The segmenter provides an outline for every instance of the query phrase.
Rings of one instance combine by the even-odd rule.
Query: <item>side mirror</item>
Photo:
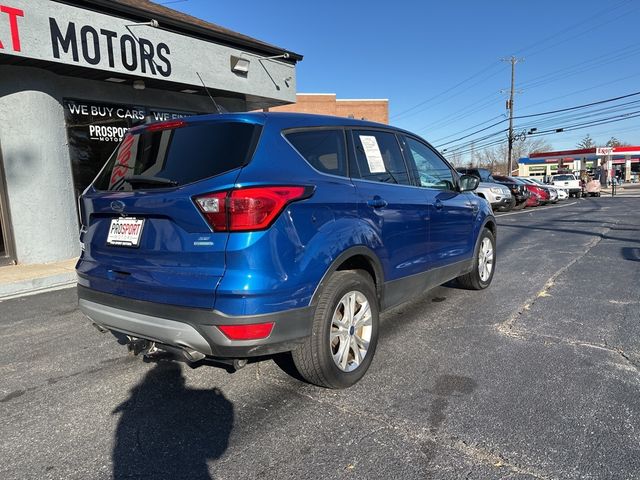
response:
[[[479,186],[480,180],[475,176],[465,174],[460,176],[459,180],[460,186],[460,191],[462,192],[475,190]]]

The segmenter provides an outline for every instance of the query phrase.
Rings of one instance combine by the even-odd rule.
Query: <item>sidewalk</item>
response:
[[[77,261],[77,257],[64,261],[45,264],[17,265],[0,267],[0,301],[21,296],[33,294],[45,291],[59,289],[75,285],[76,281],[75,265]]]
[[[616,186],[615,192],[615,196],[640,197],[640,183],[636,183],[634,184],[630,183],[626,183],[620,186]],[[611,187],[609,186],[601,189],[601,195],[605,197],[611,197]]]

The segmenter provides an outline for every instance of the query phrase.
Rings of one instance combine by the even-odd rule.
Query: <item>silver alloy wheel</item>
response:
[[[478,271],[480,278],[482,282],[486,282],[490,278],[493,266],[494,255],[492,241],[488,238],[483,238],[478,255]]]
[[[330,346],[333,359],[339,369],[346,372],[351,372],[359,366],[366,356],[372,336],[372,317],[370,305],[364,294],[356,290],[346,293],[340,300],[333,314],[330,332]]]

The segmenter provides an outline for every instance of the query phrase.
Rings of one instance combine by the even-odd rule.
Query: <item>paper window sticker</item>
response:
[[[365,154],[370,173],[385,173],[386,171],[383,158],[381,153],[375,136],[363,135],[358,135]]]

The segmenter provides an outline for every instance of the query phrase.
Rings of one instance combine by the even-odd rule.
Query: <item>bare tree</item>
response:
[[[455,167],[459,167],[463,166],[462,163],[462,156],[460,152],[453,151],[455,152],[449,153],[446,156],[447,160]]]
[[[587,149],[596,147],[596,145],[595,141],[591,138],[589,134],[588,134],[578,143],[577,147],[581,149]]]
[[[477,166],[489,169],[493,172],[508,174],[507,169],[507,163],[508,147],[506,142],[497,146],[483,149],[476,154],[472,161]],[[530,137],[523,140],[518,140],[513,143],[513,157],[517,163],[518,158],[525,157],[532,153],[550,151],[552,147],[547,141],[542,138],[532,138]]]
[[[606,142],[605,146],[608,147],[612,147],[627,146],[630,144],[621,141],[616,138],[613,136]]]

